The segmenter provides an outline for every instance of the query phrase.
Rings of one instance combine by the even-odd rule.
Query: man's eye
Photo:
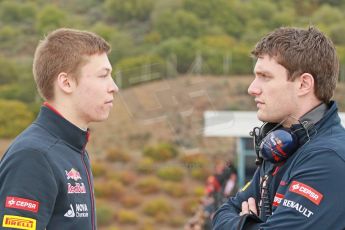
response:
[[[260,77],[263,79],[269,79],[271,77],[267,75],[261,75]]]

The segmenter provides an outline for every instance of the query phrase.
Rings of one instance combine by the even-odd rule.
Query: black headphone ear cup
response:
[[[269,161],[273,163],[277,163],[282,162],[289,158],[298,148],[299,144],[297,136],[288,129],[282,128],[268,133],[263,139],[260,145],[260,152],[263,159]]]
[[[278,124],[276,123],[272,123],[266,122],[260,127],[254,127],[250,134],[253,138],[254,145],[254,149],[257,156],[256,161],[255,160],[256,165],[261,165],[263,161],[263,158],[261,153],[261,145],[266,135],[272,130],[276,128]]]

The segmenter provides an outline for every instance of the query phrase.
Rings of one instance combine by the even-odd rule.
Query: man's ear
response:
[[[64,72],[60,72],[57,78],[57,85],[60,90],[67,94],[68,94],[72,93],[74,88],[75,88],[75,81],[71,76]]]
[[[309,73],[303,73],[299,78],[298,83],[299,81],[298,88],[299,86],[298,91],[300,96],[305,95],[311,92],[313,93],[314,91],[314,86],[315,82],[314,81],[314,77]]]

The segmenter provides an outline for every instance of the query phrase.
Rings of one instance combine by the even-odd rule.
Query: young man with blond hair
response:
[[[118,88],[114,82],[111,75],[112,68],[107,56],[110,51],[110,47],[104,39],[91,32],[62,28],[49,33],[38,45],[34,56],[33,71],[35,81],[39,92],[45,101],[36,120],[15,139],[2,158],[0,164],[0,228],[52,230],[57,229],[74,229],[93,230],[97,228],[96,222],[93,180],[88,154],[85,149],[89,136],[88,125],[93,122],[106,120],[113,105],[114,94],[118,92]]]

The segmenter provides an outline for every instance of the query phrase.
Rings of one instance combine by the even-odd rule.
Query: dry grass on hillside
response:
[[[256,108],[252,100],[247,93],[247,88],[251,79],[250,77],[206,77],[185,76],[174,79],[170,79],[148,83],[134,87],[121,91],[116,100],[114,108],[109,118],[106,122],[92,125],[91,141],[88,148],[97,154],[102,152],[104,148],[119,147],[136,150],[140,149],[147,144],[154,143],[161,141],[172,141],[182,147],[188,149],[201,147],[207,152],[212,152],[216,153],[221,152],[228,151],[230,147],[229,143],[226,145],[219,145],[218,140],[222,143],[229,141],[228,138],[216,140],[213,139],[205,140],[202,135],[203,123],[203,112],[206,110],[252,110]]]
[[[254,107],[252,100],[247,94],[247,87],[251,79],[246,77],[237,77],[225,78],[184,76],[179,78],[153,82],[124,90],[118,95],[115,105],[110,117],[106,122],[93,125],[90,144],[88,146],[94,160],[107,169],[101,176],[95,176],[96,184],[112,188],[110,194],[118,194],[109,197],[96,193],[98,200],[103,207],[108,207],[110,215],[109,222],[102,230],[121,229],[180,229],[194,213],[199,203],[199,198],[202,193],[206,177],[212,173],[215,156],[226,160],[234,158],[234,146],[232,138],[203,138],[202,134],[203,122],[203,111],[208,110],[215,110],[234,109],[247,110]],[[162,142],[170,142],[178,145],[182,151],[180,157],[161,162],[152,162],[143,155],[142,151],[147,145],[156,144]],[[190,155],[194,152],[202,152],[208,165],[197,164],[197,168],[190,168],[181,162],[181,156]],[[119,162],[110,162],[106,154],[109,154],[109,150],[116,154]],[[132,183],[120,181],[123,176],[115,175],[122,173],[132,178]],[[169,211],[158,213],[153,210],[157,206],[164,210],[167,206]],[[130,161],[118,152],[122,149],[130,156]],[[108,177],[110,172],[112,180],[104,179]]]

